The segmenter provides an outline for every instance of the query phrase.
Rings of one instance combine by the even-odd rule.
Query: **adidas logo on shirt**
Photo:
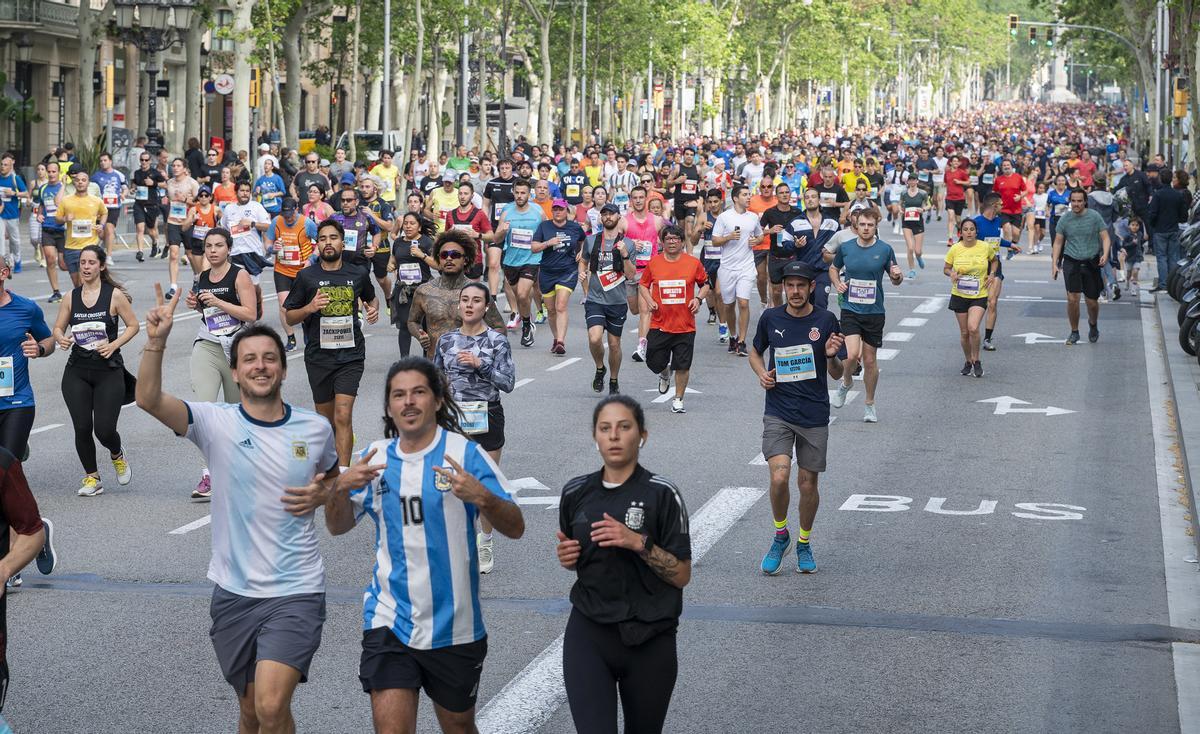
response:
[[[255,448],[253,443],[249,437],[248,437],[240,441],[238,445],[243,448],[249,449],[253,449]]]

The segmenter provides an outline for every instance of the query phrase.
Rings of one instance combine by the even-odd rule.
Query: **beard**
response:
[[[320,258],[322,261],[331,263],[339,260],[342,254],[336,250],[330,253],[323,249],[320,254]]]

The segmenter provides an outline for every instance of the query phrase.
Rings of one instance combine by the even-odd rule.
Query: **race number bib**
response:
[[[169,217],[173,220],[183,221],[186,217],[187,211],[187,205],[182,202],[171,202],[169,212]]]
[[[687,301],[685,297],[686,285],[686,281],[682,279],[676,279],[674,280],[663,280],[658,282],[659,292],[661,304],[665,306],[670,305],[684,305]]]
[[[357,252],[360,232],[356,229],[346,229],[344,233],[344,250],[350,252]]]
[[[474,227],[469,223],[467,224],[456,224],[452,226],[454,230],[469,232],[475,232]]]
[[[976,175],[971,175],[968,179],[968,184],[971,186],[975,186],[979,184],[979,177]]]
[[[281,244],[277,257],[277,262],[282,265],[289,266],[298,266],[303,264],[301,256],[301,247],[297,244],[286,244]]]
[[[905,209],[904,214],[904,222],[917,222],[921,220],[923,209],[916,207],[910,207]]]
[[[1045,219],[1047,212],[1045,208],[1036,208],[1034,212],[1035,216],[1035,219]]]
[[[43,204],[44,214],[46,218],[50,218],[54,216],[57,210],[57,204],[52,198],[48,200],[43,200]]]
[[[960,275],[956,280],[956,287],[960,295],[967,297],[978,297],[980,290],[980,278],[973,276],[964,276]]]
[[[1054,204],[1054,213],[1056,217],[1060,217],[1064,215],[1068,209],[1068,205],[1064,204]]]
[[[712,260],[720,260],[722,248],[711,245],[711,241],[707,241],[703,248],[702,253],[703,259]]]
[[[85,219],[73,219],[71,222],[71,237],[77,239],[91,237],[93,233],[93,221]]]
[[[459,403],[463,416],[460,425],[464,434],[469,435],[475,435],[487,433],[489,429],[488,402],[484,401],[468,401]]]
[[[235,237],[247,233],[251,228],[239,222],[231,224],[230,231],[231,235]]]
[[[407,285],[412,285],[419,284],[422,278],[422,274],[419,264],[409,262],[407,263],[398,263],[397,268],[397,275],[400,282]]]
[[[215,306],[204,307],[203,316],[206,328],[213,336],[229,336],[238,330],[241,325],[234,316]]]
[[[877,282],[873,280],[853,279],[852,277],[848,282],[847,299],[849,303],[860,305],[875,305],[877,297]]]
[[[994,174],[983,174],[981,178],[981,183],[985,185],[993,185],[995,177]]]
[[[192,229],[192,238],[203,240],[211,229],[209,227],[196,225]]]
[[[353,348],[355,344],[353,315],[335,317],[327,316],[321,316],[319,324],[319,345],[321,349],[342,349]]]
[[[680,193],[686,195],[692,195],[696,193],[697,189],[697,181],[688,179],[681,184]]]
[[[4,187],[0,187],[0,202],[6,203],[12,200],[14,191],[12,188]]]
[[[607,292],[623,284],[626,279],[624,273],[619,271],[606,271],[598,274],[598,280],[603,290]]]
[[[570,184],[566,186],[566,197],[571,198],[576,198],[580,196],[580,186],[576,184]]]
[[[109,342],[106,325],[99,321],[90,321],[72,325],[72,335],[76,346],[92,352]]]
[[[817,378],[817,373],[813,348],[811,344],[803,344],[794,346],[775,348],[774,355],[777,382],[797,382]]]
[[[137,186],[136,189],[136,200],[143,202],[149,200],[149,190],[147,186]]]
[[[638,265],[643,265],[651,259],[653,250],[653,246],[651,242],[646,240],[634,240],[635,246],[635,260]]]
[[[533,240],[533,230],[525,228],[513,228],[511,234],[510,245],[522,249],[531,249],[531,245]]]
[[[13,358],[9,356],[4,357],[0,357],[0,397],[10,397],[14,395],[15,389],[15,380]]]
[[[116,194],[106,193],[103,197],[103,202],[106,207],[110,209],[119,207],[119,196]]]
[[[835,205],[837,201],[837,197],[836,193],[824,192],[819,194],[819,202],[821,207],[830,207]]]
[[[930,175],[928,171],[919,171],[918,176],[919,180],[923,182],[928,182],[930,179]]]

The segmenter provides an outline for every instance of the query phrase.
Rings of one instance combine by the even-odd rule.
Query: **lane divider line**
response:
[[[173,530],[169,531],[169,534],[176,535],[182,535],[193,531],[208,525],[211,521],[211,515],[205,515],[204,517],[179,527]]]
[[[572,357],[550,367],[546,368],[546,372],[561,370],[581,360],[581,357]]]

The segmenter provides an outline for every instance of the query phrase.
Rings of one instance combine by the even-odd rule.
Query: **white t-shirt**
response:
[[[284,419],[267,425],[248,416],[239,404],[188,402],[189,427],[186,435],[202,452],[210,469],[214,491],[210,508],[212,519],[212,553],[207,577],[226,591],[247,597],[268,598],[324,591],[324,571],[314,524],[315,513],[297,517],[286,511],[280,499],[286,487],[307,486],[317,473],[329,471],[338,464],[333,431],[328,421],[315,412],[285,405]]]
[[[763,230],[758,215],[749,211],[740,214],[731,208],[721,213],[717,218],[712,231],[713,237],[724,237],[740,227],[741,233],[739,240],[731,240],[721,248],[721,256],[720,269],[725,270],[754,270],[755,266],[753,255],[749,242],[751,237],[761,235]]]
[[[244,229],[240,222],[244,219],[249,219],[255,223],[269,224],[270,216],[259,202],[253,200],[244,205],[233,202],[226,206],[221,218],[221,226],[229,230],[233,238],[233,247],[230,255],[249,253],[263,254],[263,245],[260,231],[254,225]]]

